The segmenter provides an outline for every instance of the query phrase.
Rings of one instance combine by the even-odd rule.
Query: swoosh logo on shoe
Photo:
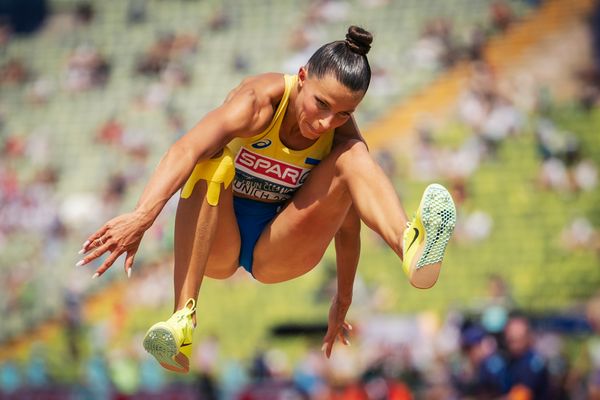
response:
[[[409,245],[406,250],[407,253],[408,251],[414,243],[418,237],[419,235],[419,230],[415,227],[413,227],[414,231],[415,231],[415,235],[413,239]]]
[[[192,345],[192,343],[183,343],[182,342],[181,347],[188,346]]]

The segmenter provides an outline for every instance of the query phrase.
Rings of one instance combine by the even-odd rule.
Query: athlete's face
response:
[[[320,78],[311,78],[304,66],[298,73],[300,90],[296,102],[297,120],[301,134],[305,137],[313,140],[318,139],[320,135],[329,130],[337,128],[347,122],[365,94],[363,91],[353,92],[337,80],[334,76],[330,75]]]

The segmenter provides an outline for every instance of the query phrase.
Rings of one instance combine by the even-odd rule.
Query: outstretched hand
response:
[[[323,345],[321,350],[325,352],[326,357],[329,358],[331,354],[334,344],[337,340],[348,346],[350,345],[349,337],[353,327],[344,319],[351,303],[343,304],[339,301],[336,295],[332,301],[329,313],[328,322],[328,329],[323,341]]]
[[[140,217],[134,212],[130,212],[116,217],[110,220],[88,238],[79,253],[87,255],[75,265],[80,266],[87,264],[108,252],[109,256],[96,271],[93,278],[100,276],[108,269],[109,269],[118,257],[124,253],[127,253],[124,265],[126,274],[130,277],[134,258],[146,229],[141,221]]]

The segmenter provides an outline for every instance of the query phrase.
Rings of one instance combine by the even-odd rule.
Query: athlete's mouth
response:
[[[321,132],[320,132],[312,127],[312,125],[310,125],[307,121],[306,125],[308,129],[307,129],[310,134],[317,137],[321,135]]]

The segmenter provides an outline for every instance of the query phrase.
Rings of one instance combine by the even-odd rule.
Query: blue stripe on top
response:
[[[309,165],[317,165],[319,164],[321,160],[316,159],[309,157],[308,156],[305,160],[305,163]]]

